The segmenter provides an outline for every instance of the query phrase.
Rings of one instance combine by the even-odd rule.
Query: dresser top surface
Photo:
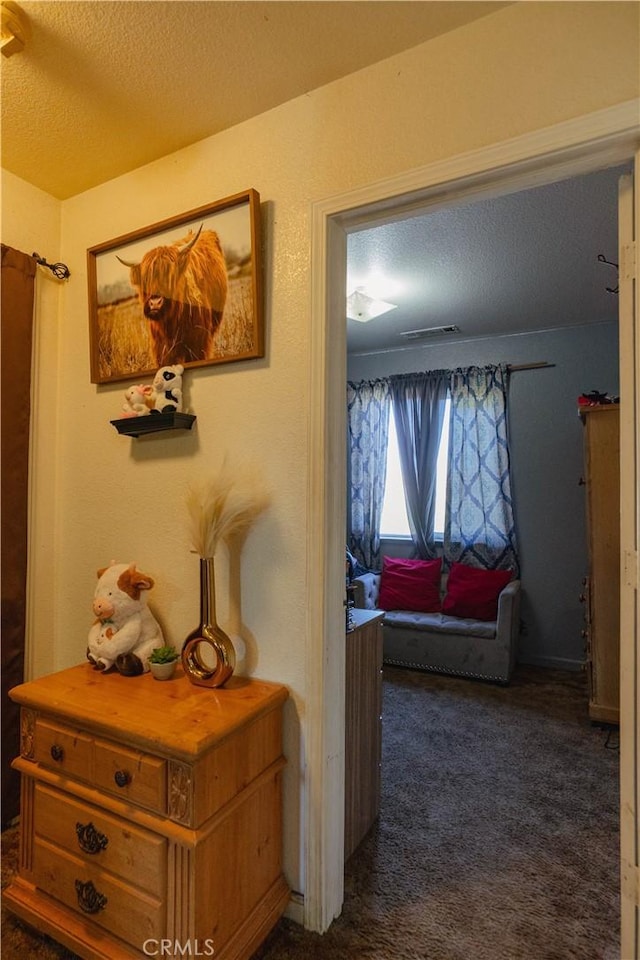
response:
[[[196,758],[248,723],[282,704],[289,694],[283,685],[258,679],[233,676],[222,688],[208,688],[191,684],[179,666],[172,680],[158,682],[148,673],[135,677],[124,677],[116,673],[102,674],[86,663],[14,687],[10,692],[11,698],[20,705],[63,720],[87,731],[121,739],[147,750]]]
[[[382,620],[384,616],[384,611],[376,609],[352,608],[351,613],[352,620],[355,628],[361,627],[378,620]],[[348,631],[347,636],[352,632],[354,631]]]
[[[588,415],[607,414],[619,413],[620,405],[613,403],[608,404],[592,404],[578,405],[578,412],[580,417],[584,417]]]

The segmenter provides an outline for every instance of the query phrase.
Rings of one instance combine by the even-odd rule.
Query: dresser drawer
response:
[[[81,859],[36,836],[34,843],[34,881],[37,887],[76,912],[90,922],[98,925],[113,935],[122,939],[140,951],[144,942],[149,939],[161,939],[164,934],[164,916],[166,908],[163,900],[147,895],[110,874],[88,864]]]
[[[142,806],[162,814],[166,812],[167,786],[166,762],[160,758],[128,749],[106,741],[96,740],[94,744],[94,784],[130,803]]]
[[[36,783],[34,795],[34,830],[36,836],[50,842],[83,859],[89,866],[110,872],[158,897],[163,897],[165,890],[166,864],[166,840],[162,836],[138,827],[41,783]]]
[[[92,754],[93,742],[92,738],[72,728],[38,717],[35,724],[34,759],[43,765],[77,778],[90,781],[92,772]]]

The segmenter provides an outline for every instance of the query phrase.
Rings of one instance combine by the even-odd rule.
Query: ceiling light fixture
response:
[[[347,297],[347,318],[363,323],[369,322],[376,317],[397,308],[397,305],[389,303],[385,301],[375,299],[366,295],[361,287],[358,287],[351,295]]]

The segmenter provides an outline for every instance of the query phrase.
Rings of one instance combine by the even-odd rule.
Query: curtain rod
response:
[[[551,367],[555,367],[555,363],[550,363],[546,361],[534,362],[527,364],[508,364],[507,366],[510,372],[513,372]]]
[[[37,262],[39,264],[49,269],[57,279],[62,280],[70,279],[70,271],[66,264],[59,262],[50,265],[46,260],[37,253],[33,251],[32,256]]]

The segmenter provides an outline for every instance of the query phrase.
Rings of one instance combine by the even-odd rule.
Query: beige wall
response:
[[[248,652],[239,669],[286,683],[292,692],[284,747],[290,759],[285,781],[285,868],[292,888],[303,891],[303,831],[300,816],[304,775],[305,652],[310,641],[305,622],[307,535],[311,506],[307,501],[310,344],[310,203],[445,158],[638,97],[638,6],[630,3],[528,3],[516,5],[298,99],[196,145],[62,203],[60,254],[73,273],[64,288],[58,318],[59,349],[41,348],[37,363],[48,394],[39,403],[59,412],[52,441],[50,416],[42,419],[37,439],[51,456],[37,471],[32,563],[38,574],[32,634],[34,673],[78,663],[84,655],[96,569],[113,558],[135,561],[157,579],[150,599],[171,640],[178,644],[196,622],[198,609],[197,561],[190,552],[185,528],[184,493],[190,478],[218,464],[225,453],[257,463],[272,498],[272,507],[249,536],[242,559],[241,595],[242,635]],[[187,400],[198,421],[193,433],[135,441],[118,435],[108,421],[118,416],[124,385],[94,386],[89,381],[86,267],[86,247],[252,186],[260,192],[263,205],[267,352],[264,360],[199,369],[186,374]],[[220,623],[230,630],[226,553],[217,560]],[[19,212],[13,208],[2,227],[10,238]],[[24,197],[27,207],[37,213],[41,199]]]

